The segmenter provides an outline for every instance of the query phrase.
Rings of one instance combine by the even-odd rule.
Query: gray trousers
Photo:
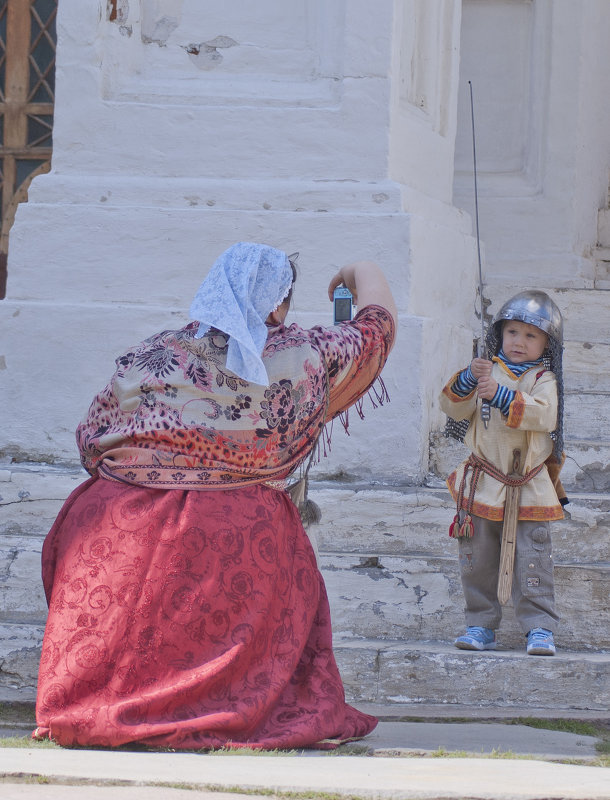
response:
[[[556,632],[558,621],[554,601],[553,562],[551,550],[550,526],[548,522],[518,521],[512,593],[512,600],[517,620],[525,634],[534,627],[541,627]],[[459,538],[459,559],[462,584],[466,603],[465,614],[467,626],[480,626],[496,630],[500,625],[502,609],[497,597],[502,530],[503,523],[490,521],[473,515],[474,533],[473,538]]]

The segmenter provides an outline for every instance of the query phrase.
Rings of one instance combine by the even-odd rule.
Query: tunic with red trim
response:
[[[456,373],[444,387],[440,396],[440,404],[442,411],[458,422],[467,418],[470,422],[464,441],[471,452],[491,463],[504,474],[512,472],[513,450],[521,450],[521,473],[525,474],[546,461],[554,449],[550,433],[556,428],[557,412],[557,386],[554,374],[538,365],[527,370],[520,376],[515,375],[499,357],[493,357],[492,377],[501,385],[515,392],[507,417],[497,408],[491,407],[491,417],[486,430],[480,415],[481,402],[475,389],[465,396],[461,396],[454,391],[454,383],[460,373]],[[521,488],[519,519],[544,521],[562,519],[564,514],[546,466]],[[506,485],[484,472],[479,478],[472,513],[483,518],[496,521],[503,520],[506,495]],[[456,501],[466,460],[447,478],[447,486]],[[468,500],[470,475],[467,479],[462,505],[465,509]]]

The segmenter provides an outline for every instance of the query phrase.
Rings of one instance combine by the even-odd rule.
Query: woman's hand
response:
[[[349,264],[341,268],[337,274],[331,279],[328,289],[328,297],[332,302],[334,289],[343,284],[352,294],[356,305],[361,309],[368,305],[378,305],[386,309],[393,317],[395,325],[397,327],[397,309],[387,281],[381,269],[376,263],[369,261],[357,261]]]
[[[355,276],[355,272],[357,264],[365,264],[370,262],[355,262],[341,268],[331,280],[328,289],[329,300],[333,301],[333,293],[336,288],[340,286],[345,286],[353,294],[354,305],[358,305],[357,298],[357,288]]]

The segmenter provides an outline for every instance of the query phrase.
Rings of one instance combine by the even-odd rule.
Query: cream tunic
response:
[[[504,416],[499,409],[492,407],[488,428],[484,427],[480,414],[481,401],[477,399],[476,389],[463,398],[451,390],[459,372],[455,374],[445,386],[440,396],[440,408],[455,421],[469,419],[470,423],[464,441],[473,453],[489,462],[505,474],[512,472],[513,450],[521,450],[521,474],[526,473],[545,461],[552,454],[553,442],[549,434],[556,428],[557,408],[557,387],[554,374],[538,365],[531,368],[519,377],[514,375],[500,359],[495,356],[491,376],[499,383],[516,392],[508,417]],[[521,488],[519,520],[554,520],[563,518],[563,510],[545,464],[541,471]],[[503,520],[506,485],[483,472],[478,481],[472,512],[477,516],[492,520]],[[456,501],[466,460],[447,479],[448,488]],[[462,506],[466,508],[472,471],[466,481]]]

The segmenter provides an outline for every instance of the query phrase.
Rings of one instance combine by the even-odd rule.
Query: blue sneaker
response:
[[[467,630],[465,634],[455,639],[454,644],[457,648],[461,649],[482,651],[496,648],[496,643],[495,632],[491,629],[485,627],[473,626],[468,626]]]
[[[556,650],[552,631],[539,627],[537,627],[530,630],[527,636],[527,654],[532,655],[546,655],[550,656],[555,655]]]

